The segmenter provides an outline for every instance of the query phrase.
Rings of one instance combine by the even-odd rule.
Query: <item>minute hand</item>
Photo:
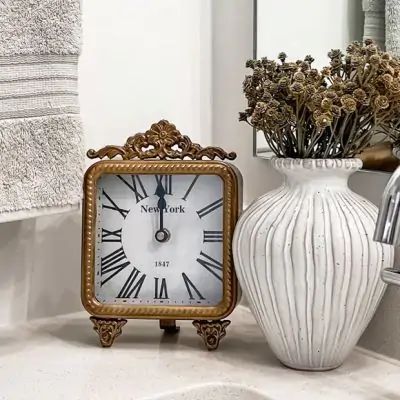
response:
[[[159,225],[159,231],[164,230],[164,226],[163,224],[164,220],[163,218],[164,214],[164,210],[166,207],[166,202],[164,197],[160,197],[159,201],[158,199],[159,216],[160,214]]]
[[[155,234],[155,238],[158,242],[162,243],[168,241],[170,237],[169,230],[165,229],[163,224],[164,210],[166,209],[167,205],[165,199],[165,191],[162,185],[160,183],[157,187],[155,194],[159,197],[158,203],[157,203],[159,211],[160,218],[159,219],[159,228]]]

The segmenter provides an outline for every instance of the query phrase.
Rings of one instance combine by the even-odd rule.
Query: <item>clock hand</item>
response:
[[[157,205],[159,210],[159,228],[156,232],[155,235],[155,239],[160,243],[165,242],[170,239],[170,234],[168,230],[164,228],[164,210],[165,210],[167,206],[165,198],[166,193],[160,181],[155,192],[155,193],[159,198]]]
[[[162,198],[164,198],[165,194],[166,193],[164,188],[161,182],[161,179],[158,183],[155,194],[159,197]]]
[[[163,218],[164,210],[166,207],[165,195],[165,191],[162,185],[160,179],[160,182],[159,182],[155,193],[159,198],[157,205],[159,209],[159,213],[160,217],[159,222],[159,231],[160,231],[164,230],[163,223]]]
[[[159,230],[164,230],[163,222],[164,210],[166,207],[166,202],[164,198],[165,197],[160,197],[159,201],[158,202],[159,213],[160,217],[159,222]]]

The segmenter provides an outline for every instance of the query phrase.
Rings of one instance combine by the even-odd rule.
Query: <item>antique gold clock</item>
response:
[[[191,319],[209,350],[216,349],[230,322],[223,319],[231,313],[236,304],[238,292],[231,251],[231,240],[241,204],[241,177],[236,168],[222,160],[232,160],[237,156],[215,147],[203,148],[182,134],[168,121],[162,120],[145,133],[130,137],[124,146],[107,146],[97,151],[89,150],[88,157],[110,160],[96,162],[86,172],[84,185],[82,268],[82,303],[90,315],[103,347],[110,347],[129,318],[159,319],[161,329],[169,333],[177,332],[176,320]],[[218,157],[222,161],[214,161]]]

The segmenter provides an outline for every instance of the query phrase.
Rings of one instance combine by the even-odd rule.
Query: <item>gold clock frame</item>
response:
[[[158,124],[153,124],[149,131],[129,138],[124,146],[107,146],[99,151],[89,150],[87,154],[91,158],[100,158],[107,157],[111,160],[101,161],[92,165],[85,174],[84,183],[82,250],[82,270],[81,297],[84,308],[92,315],[91,319],[104,347],[111,346],[115,338],[121,334],[121,330],[127,319],[159,319],[161,328],[169,332],[177,332],[175,320],[193,320],[198,334],[202,336],[208,349],[213,350],[217,348],[220,339],[226,335],[225,328],[229,325],[229,321],[221,321],[233,311],[238,299],[238,285],[234,269],[231,244],[235,225],[241,208],[242,188],[241,175],[233,165],[220,161],[213,161],[215,157],[232,160],[236,157],[235,153],[227,153],[218,147],[209,147],[203,148],[199,145],[192,143],[188,137],[181,135],[174,125],[162,119]],[[224,229],[223,246],[223,297],[221,302],[215,306],[145,305],[119,304],[102,304],[95,297],[95,257],[97,198],[97,181],[103,174],[169,174],[212,175],[219,176],[223,181],[223,225]],[[199,162],[204,156],[212,160]],[[121,156],[122,160],[112,160],[115,156]]]
[[[238,215],[238,181],[235,174],[229,165],[216,161],[200,162],[192,161],[134,161],[100,161],[89,168],[85,176],[83,240],[82,281],[82,299],[85,309],[91,314],[98,317],[146,318],[155,319],[218,319],[223,318],[230,314],[236,304],[237,286],[232,257],[231,244],[234,228]],[[171,305],[157,306],[114,304],[105,305],[97,301],[94,293],[95,263],[96,220],[97,200],[97,189],[96,182],[103,174],[130,174],[207,175],[215,175],[221,177],[224,183],[223,220],[224,233],[223,244],[223,300],[218,306],[177,306]]]

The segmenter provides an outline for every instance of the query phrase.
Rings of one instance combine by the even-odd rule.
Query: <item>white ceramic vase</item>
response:
[[[373,234],[377,217],[377,207],[348,188],[348,177],[363,165],[359,159],[322,160],[304,159],[282,159],[274,158],[272,162],[273,167],[283,174],[285,179],[281,187],[264,195],[254,202],[242,215],[236,227],[233,243],[235,265],[239,281],[255,316],[272,350],[282,363],[292,368],[306,370],[327,370],[339,367],[356,344],[372,317],[385,290],[385,285],[380,279],[380,273],[383,268],[391,267],[393,262],[393,247],[373,242]]]

